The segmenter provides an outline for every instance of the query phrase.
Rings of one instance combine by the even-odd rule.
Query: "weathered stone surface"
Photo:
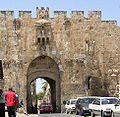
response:
[[[31,96],[29,88],[31,81],[39,77],[43,77],[48,80],[51,85],[51,87],[54,80],[56,83],[55,87],[52,88],[53,92],[58,91],[53,99],[55,99],[54,104],[60,112],[60,108],[63,107],[62,102],[71,98],[75,98],[79,96],[83,96],[86,95],[85,90],[87,90],[89,95],[99,95],[103,96],[103,94],[110,96],[118,96],[118,92],[115,87],[119,85],[120,77],[120,27],[118,26],[116,21],[105,21],[101,20],[101,11],[90,11],[87,18],[84,17],[84,11],[71,11],[71,17],[67,18],[67,11],[55,11],[53,18],[49,18],[49,8],[45,9],[43,7],[40,9],[36,7],[36,18],[31,18],[31,11],[19,11],[19,18],[14,18],[14,11],[0,11],[0,60],[1,58],[3,63],[4,79],[5,85],[3,84],[5,92],[9,87],[13,87],[20,96],[20,98],[24,98],[25,102],[32,100],[28,97]],[[38,60],[34,63],[35,59],[41,57],[45,57],[49,59]],[[33,71],[36,72],[35,77]],[[84,89],[87,85],[88,89]],[[36,73],[38,69],[39,73]],[[32,73],[30,77],[29,76],[30,73]],[[54,68],[58,68],[57,70]]]

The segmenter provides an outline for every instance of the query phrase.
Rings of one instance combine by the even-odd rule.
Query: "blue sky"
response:
[[[70,16],[70,11],[80,10],[85,11],[85,17],[87,17],[87,11],[91,11],[98,10],[102,11],[102,19],[105,20],[117,20],[119,27],[120,25],[120,0],[1,0],[0,5],[0,9],[3,10],[14,10],[15,12],[15,17],[19,16],[17,15],[19,10],[28,10],[32,11],[33,17],[35,17],[36,9],[37,5],[39,7],[49,7],[50,9],[50,17],[52,17],[54,9],[55,10],[63,10],[68,12],[68,16]]]
[[[44,84],[45,80],[41,78],[38,78],[36,81],[36,90],[37,94],[42,91],[43,90],[41,90]]]

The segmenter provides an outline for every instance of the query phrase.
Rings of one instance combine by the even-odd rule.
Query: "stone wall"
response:
[[[88,11],[88,17],[84,17],[84,11],[71,11],[71,17],[67,18],[67,11],[54,11],[53,19],[49,17],[49,8],[44,9],[43,6],[41,9],[37,8],[36,11],[36,18],[32,18],[31,11],[19,11],[19,17],[14,19],[14,11],[0,11],[0,58],[3,62],[4,80],[5,81],[4,90],[7,91],[9,87],[13,87],[20,96],[20,98],[24,98],[26,102],[26,98],[27,76],[29,66],[32,61],[36,58],[40,56],[48,56],[54,60],[59,67],[61,86],[61,106],[63,101],[71,98],[75,98],[82,95],[86,95],[85,90],[85,86],[87,86],[88,95],[100,95],[117,96],[118,92],[116,92],[116,85],[118,85],[120,80],[120,27],[118,26],[116,21],[107,21],[101,20],[101,11]],[[96,86],[98,86],[97,91],[99,90],[99,94],[96,94],[94,90]],[[95,82],[95,80],[100,82]]]

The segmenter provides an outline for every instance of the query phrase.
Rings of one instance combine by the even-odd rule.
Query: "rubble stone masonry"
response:
[[[62,107],[63,106],[62,102],[71,98],[75,98],[79,96],[89,95],[110,96],[119,96],[118,92],[120,80],[120,28],[115,20],[101,20],[101,11],[89,11],[87,17],[84,16],[84,11],[72,11],[69,19],[66,11],[55,11],[52,18],[49,17],[49,8],[44,8],[43,6],[40,10],[37,6],[36,11],[36,18],[32,18],[31,11],[19,11],[19,17],[17,18],[14,17],[14,11],[0,11],[0,58],[2,61],[3,66],[4,84],[2,79],[0,86],[5,88],[3,90],[7,91],[9,87],[13,87],[20,96],[22,98],[26,99],[27,93],[27,83],[30,78],[27,78],[30,64],[33,60],[40,56],[46,56],[51,58],[58,65],[60,77],[60,89],[61,93],[60,97]],[[54,68],[53,72],[57,70]],[[49,69],[48,67],[44,69]]]

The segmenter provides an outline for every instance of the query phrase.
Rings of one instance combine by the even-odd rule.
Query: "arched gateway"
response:
[[[41,77],[45,79],[49,84],[51,89],[51,103],[53,104],[54,108],[57,112],[60,112],[61,110],[61,96],[60,91],[61,93],[60,88],[60,76],[59,69],[57,64],[54,60],[47,56],[39,56],[30,63],[27,74],[27,109],[28,113],[31,113],[32,111],[32,103],[31,92],[30,85],[32,81],[36,80],[36,79]]]

